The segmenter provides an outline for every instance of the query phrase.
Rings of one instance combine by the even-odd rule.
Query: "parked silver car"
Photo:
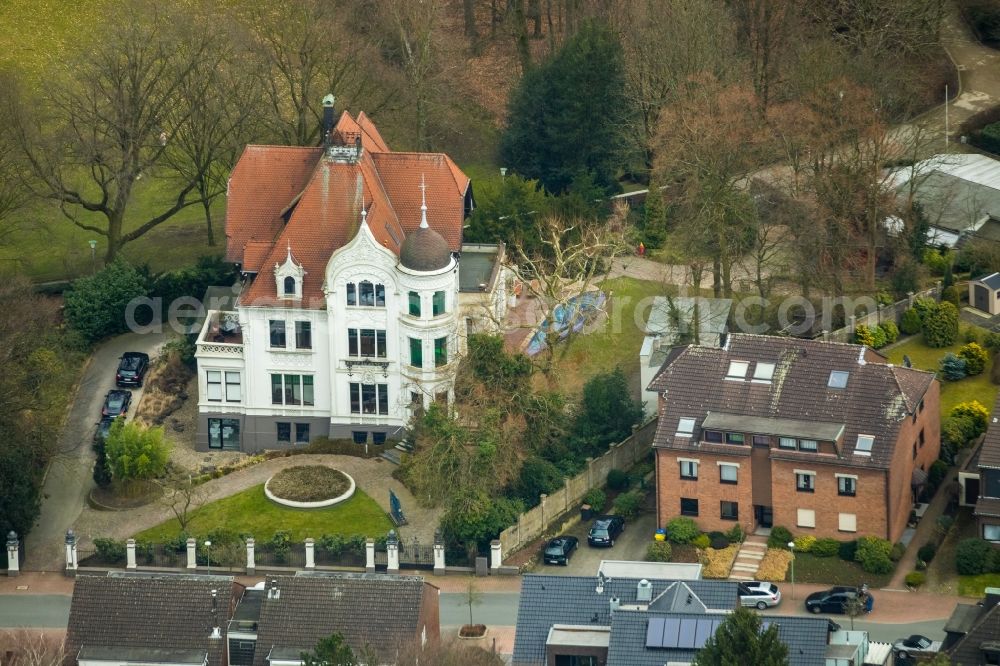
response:
[[[738,594],[740,599],[741,605],[749,607],[755,607],[761,610],[778,605],[781,600],[781,594],[779,588],[773,583],[761,581],[747,581],[739,583]]]

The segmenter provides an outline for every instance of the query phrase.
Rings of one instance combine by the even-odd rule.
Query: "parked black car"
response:
[[[120,415],[126,414],[130,406],[132,398],[131,392],[122,390],[112,390],[107,393],[102,410],[102,416],[114,418]]]
[[[574,552],[578,545],[578,538],[570,535],[553,539],[549,542],[544,551],[544,562],[547,564],[556,564],[567,565],[572,552]]]
[[[131,386],[142,387],[145,375],[149,366],[149,358],[148,354],[140,352],[127,352],[120,357],[120,361],[116,374],[116,386],[121,387]]]
[[[107,439],[111,428],[114,422],[114,417],[103,417],[97,425],[93,438],[94,444],[97,444]]]
[[[623,518],[619,516],[603,516],[596,519],[591,528],[588,534],[588,543],[590,546],[613,547],[615,540],[624,530],[625,526],[625,522]]]
[[[839,614],[846,613],[848,604],[857,599],[862,603],[862,612],[864,612],[865,602],[860,589],[853,587],[845,587],[839,586],[811,594],[806,598],[805,605],[807,610],[813,613],[835,613]]]

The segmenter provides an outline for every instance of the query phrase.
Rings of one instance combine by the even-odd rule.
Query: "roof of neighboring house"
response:
[[[983,467],[1000,469],[1000,396],[998,396],[993,405],[990,420],[979,453],[979,466]]]
[[[491,290],[494,286],[502,264],[505,258],[506,246],[502,243],[497,244],[463,244],[462,249],[461,261],[459,265],[459,290],[465,292],[480,292],[486,290]]]
[[[646,328],[647,335],[658,335],[668,340],[671,345],[684,338],[693,339],[695,312],[697,305],[698,323],[697,328],[699,340],[705,344],[717,339],[727,328],[729,314],[732,306],[732,300],[700,297],[678,297],[672,298],[657,296],[654,300],[647,319]]]
[[[598,576],[525,575],[522,580],[513,657],[513,664],[544,663],[546,639],[553,624],[606,627],[611,625],[611,598],[618,598],[622,607],[639,604],[647,605],[652,609],[660,608],[703,613],[707,610],[716,612],[733,610],[737,603],[737,583],[728,581],[683,581],[649,580],[652,589],[651,602],[638,602],[637,595],[640,578],[610,578],[605,581],[601,593],[597,592]]]
[[[785,421],[821,424],[832,432],[838,425],[843,427],[842,445],[836,463],[863,467],[886,468],[890,465],[901,421],[914,411],[935,380],[933,373],[886,364],[884,357],[860,345],[816,341],[787,337],[731,334],[723,348],[691,345],[672,349],[649,389],[661,394],[659,422],[654,440],[655,447],[683,450],[696,448],[724,453],[747,453],[746,447],[700,442],[704,419],[747,417],[769,420],[768,432]],[[870,456],[855,452],[859,434],[875,437]],[[676,436],[680,418],[696,419],[693,437]],[[726,379],[731,362],[747,362],[744,379]],[[752,380],[758,364],[774,364],[771,380]],[[828,385],[833,371],[848,372],[845,388],[832,388]],[[788,451],[779,454],[811,461],[828,454]]]
[[[260,610],[254,666],[264,666],[270,650],[288,648],[311,650],[322,639],[336,632],[342,634],[348,645],[357,651],[368,645],[376,649],[391,651],[419,637],[422,628],[421,611],[425,586],[433,588],[419,576],[322,572],[305,575],[267,577],[266,585],[270,590],[275,584],[280,593],[277,599],[264,597]]]
[[[227,259],[240,264],[245,272],[259,272],[259,277],[240,296],[241,305],[323,308],[325,269],[331,255],[354,237],[360,227],[362,209],[367,211],[367,223],[376,241],[398,255],[407,234],[417,231],[421,221],[421,186],[425,185],[430,228],[442,236],[452,252],[460,251],[469,180],[446,154],[391,152],[372,122],[361,113],[356,121],[344,111],[330,135],[347,148],[359,140],[362,148],[359,159],[340,159],[324,155],[324,147],[248,146],[231,174],[228,193],[226,223]],[[305,271],[301,302],[278,298],[275,282],[269,275],[274,266],[283,264],[289,250]]]
[[[917,163],[911,167],[903,167],[893,171],[892,180],[896,187],[897,197],[903,199],[910,195],[910,180],[916,179],[915,198],[922,204],[928,220],[932,226],[956,232],[977,229],[986,217],[1000,218],[1000,161],[980,154],[941,154]]]
[[[993,290],[1000,289],[1000,272],[995,272],[991,274],[975,280],[973,281],[981,283]]]
[[[656,648],[646,647],[650,622],[660,618],[687,621],[692,624],[698,621],[705,622],[705,616],[683,613],[640,612],[625,610],[615,612],[612,618],[607,662],[607,666],[662,666],[666,663],[690,663],[699,650],[690,648]],[[829,622],[824,618],[775,616],[762,616],[764,625],[777,624],[779,639],[788,646],[789,666],[824,666],[826,658]],[[724,618],[716,616],[720,620]]]
[[[944,630],[950,634],[965,634],[956,640],[945,641],[949,656],[954,664],[973,664],[984,663],[982,645],[988,642],[996,642],[996,649],[1000,649],[998,641],[1000,634],[1000,605],[994,595],[1000,592],[994,588],[987,588],[985,600],[978,605],[958,604]]]
[[[222,666],[224,639],[209,637],[217,625],[223,633],[232,613],[232,600],[243,588],[230,576],[167,574],[126,574],[115,572],[104,576],[79,575],[75,581],[66,638],[66,652],[64,663],[68,666],[75,664],[82,649],[92,657],[120,661],[148,661],[169,654],[181,660],[176,663],[202,663],[196,655],[206,656],[208,666]],[[212,590],[216,591],[216,614],[213,614]]]

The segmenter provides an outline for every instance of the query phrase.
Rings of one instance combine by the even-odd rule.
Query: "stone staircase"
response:
[[[744,581],[755,580],[759,565],[767,549],[767,536],[761,535],[750,535],[742,544],[733,565],[729,578],[731,580]]]
[[[381,457],[396,465],[400,465],[402,454],[413,452],[413,446],[409,443],[405,441],[401,441],[393,448],[387,449],[381,453]]]

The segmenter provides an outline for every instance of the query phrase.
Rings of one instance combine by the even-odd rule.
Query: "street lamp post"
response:
[[[793,540],[787,543],[789,548],[792,553],[791,566],[791,576],[792,594],[792,598],[794,601],[796,597],[795,592],[795,574],[794,570],[795,554],[795,544]]]
[[[92,256],[92,274],[96,274],[96,252],[97,240],[89,240],[88,243],[90,247]]]
[[[207,573],[209,574],[211,573],[210,554],[211,541],[207,540],[204,543],[207,550]]]

